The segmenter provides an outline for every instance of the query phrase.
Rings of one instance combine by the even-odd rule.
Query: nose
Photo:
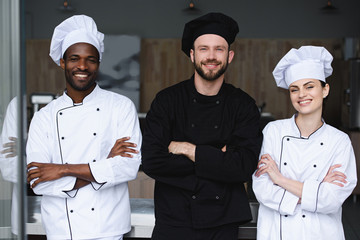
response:
[[[215,51],[213,50],[209,50],[208,53],[207,59],[209,60],[213,60],[216,59]]]
[[[299,97],[302,98],[306,96],[306,94],[307,94],[305,89],[304,88],[300,88],[299,91]]]
[[[84,59],[80,59],[78,62],[77,68],[80,70],[82,70],[82,71],[87,69],[88,68],[86,62],[86,60]]]

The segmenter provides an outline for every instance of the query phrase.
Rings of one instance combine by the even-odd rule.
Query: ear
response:
[[[329,83],[328,85],[327,82],[324,88],[323,86],[323,98],[326,98],[328,96],[330,89]]]
[[[60,66],[64,71],[65,69],[65,61],[62,57],[60,60]]]
[[[228,63],[231,63],[233,59],[234,55],[235,54],[233,50],[230,50],[229,53],[228,59]]]
[[[190,58],[193,63],[194,63],[194,51],[192,48],[190,51]]]

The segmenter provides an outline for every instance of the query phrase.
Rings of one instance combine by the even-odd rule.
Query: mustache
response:
[[[205,60],[207,61],[203,61],[200,63],[205,64],[221,64],[221,61],[213,60]]]

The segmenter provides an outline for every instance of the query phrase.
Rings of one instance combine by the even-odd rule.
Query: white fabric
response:
[[[317,79],[326,82],[326,78],[331,75],[333,70],[331,66],[331,63],[333,59],[332,55],[323,47],[313,46],[303,46],[298,49],[291,49],[279,62],[275,68],[273,72],[274,77],[278,87],[288,89],[289,86],[294,82],[301,79]]]
[[[302,138],[293,118],[270,122],[263,130],[264,138],[260,156],[267,153],[276,161],[281,172],[285,177],[305,183],[304,184],[301,203],[297,205],[299,198],[291,193],[273,183],[267,174],[257,177],[253,175],[253,189],[257,199],[260,203],[258,215],[257,230],[257,240],[277,240],[281,239],[302,240],[326,240],[331,239],[338,240],[345,239],[341,220],[342,204],[352,192],[357,182],[355,158],[350,139],[346,134],[329,125],[325,124],[308,138]],[[322,182],[330,167],[335,164],[343,165],[336,170],[345,173],[348,183],[343,187],[328,183]]]
[[[60,97],[50,103],[35,114],[30,126],[27,148],[27,161],[63,164],[67,163],[72,164],[88,163],[92,173],[98,183],[92,183],[78,190],[71,191],[76,181],[75,177],[65,177],[54,181],[44,182],[34,188],[34,193],[42,195],[41,212],[43,224],[49,239],[63,239],[70,238],[70,227],[73,239],[89,239],[115,236],[123,234],[131,230],[130,219],[130,206],[127,182],[134,179],[137,174],[142,155],[138,154],[131,158],[117,156],[113,158],[106,159],[112,147],[117,139],[127,136],[131,137],[130,141],[138,144],[136,149],[140,151],[142,138],[137,113],[133,103],[127,98],[115,93],[103,90],[96,86],[93,92],[86,97],[81,105],[74,105],[70,97],[65,93]]]
[[[57,26],[54,30],[53,35],[51,40],[50,51],[50,56],[57,65],[60,65],[60,60],[63,56],[68,47],[76,43],[88,43],[94,46],[98,50],[100,59],[99,60],[101,61],[104,50],[104,34],[98,31],[96,24],[92,18],[85,15],[75,15],[65,20]]]
[[[13,137],[17,138],[17,111],[17,99],[15,96],[8,105],[5,116],[0,139],[0,152],[3,150],[3,144],[11,142],[8,137]],[[18,175],[17,166],[17,156],[9,158],[7,158],[2,154],[0,153],[0,166],[1,174],[4,180],[15,183],[17,182]]]
[[[123,240],[123,235],[119,235],[119,236],[108,237],[104,238],[96,238],[90,240]],[[62,239],[65,240],[73,240],[71,239]],[[50,240],[52,239],[48,239],[46,240]]]
[[[0,169],[2,178],[6,181],[12,182],[13,184],[12,194],[11,217],[11,228],[13,233],[18,235],[18,186],[19,188],[18,179],[18,156],[11,157],[7,157],[0,153]],[[10,102],[7,108],[2,129],[0,140],[0,152],[3,150],[2,145],[10,142],[9,137],[18,137],[17,124],[18,123],[17,118],[17,96],[10,101]]]

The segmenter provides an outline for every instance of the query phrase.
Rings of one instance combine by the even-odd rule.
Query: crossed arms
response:
[[[39,183],[43,182],[56,180],[64,177],[68,176],[77,177],[76,182],[73,189],[78,189],[89,184],[91,182],[96,182],[91,172],[90,168],[88,164],[58,164],[48,163],[32,162],[27,165],[28,172],[27,179],[27,183],[31,183],[31,188],[36,187]],[[111,158],[116,156],[129,157],[129,158],[133,157],[133,154],[139,154],[138,150],[134,149],[137,145],[129,141],[131,137],[124,137],[117,140],[111,150],[107,158]]]

